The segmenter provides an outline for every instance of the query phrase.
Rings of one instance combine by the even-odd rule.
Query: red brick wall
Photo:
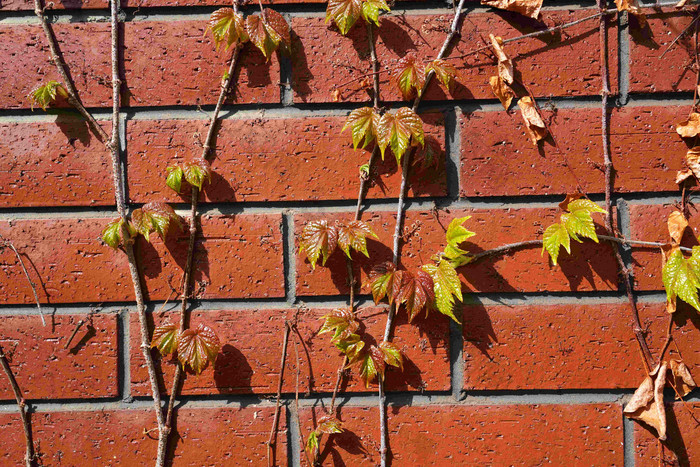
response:
[[[275,1],[294,29],[292,58],[268,61],[249,45],[244,50],[235,94],[226,104],[211,165],[216,174],[201,196],[201,230],[195,262],[198,299],[190,321],[210,323],[225,344],[215,366],[185,380],[177,422],[176,465],[265,465],[285,320],[298,318],[300,334],[301,400],[297,421],[294,403],[296,363],[292,346],[287,364],[278,464],[306,464],[298,445],[298,433],[307,434],[329,401],[341,357],[318,332],[321,315],[347,300],[345,261],[340,254],[314,270],[298,252],[297,234],[310,219],[348,219],[353,215],[360,167],[369,153],[351,148],[349,134],[338,134],[349,110],[369,100],[365,91],[344,91],[344,103],[332,102],[333,85],[358,78],[370,69],[365,28],[354,28],[346,39],[323,23],[324,4],[314,0]],[[631,330],[631,319],[610,245],[578,244],[553,268],[537,249],[522,250],[459,270],[467,298],[459,308],[463,330],[434,314],[410,325],[399,315],[394,339],[407,359],[405,372],[390,371],[387,380],[390,444],[395,465],[658,465],[656,442],[646,429],[622,418],[622,407],[644,375]],[[0,0],[0,233],[23,253],[48,317],[43,327],[18,261],[9,249],[0,250],[0,343],[11,355],[12,367],[33,408],[34,433],[44,465],[150,465],[155,455],[155,439],[143,432],[155,427],[126,258],[97,241],[102,229],[115,215],[109,154],[70,109],[31,112],[26,95],[40,83],[57,77],[29,0]],[[458,64],[457,86],[449,93],[435,85],[427,92],[421,112],[428,133],[447,150],[438,167],[412,174],[402,263],[409,268],[423,263],[443,244],[445,227],[453,217],[471,215],[472,252],[538,237],[557,217],[557,203],[580,185],[595,201],[603,201],[598,20],[583,22],[563,32],[506,45],[523,80],[538,98],[559,148],[531,146],[519,113],[505,113],[487,85],[495,63],[485,55],[473,55]],[[204,34],[207,16],[221,0],[128,0],[122,31],[123,157],[130,207],[151,201],[170,201],[184,214],[189,194],[178,196],[164,186],[165,168],[199,150],[194,136],[203,134],[227,59]],[[686,148],[672,128],[688,111],[695,82],[692,42],[684,39],[660,60],[660,55],[693,18],[686,13],[652,13],[649,18],[651,34],[631,33],[624,18],[611,22],[608,53],[611,75],[610,149],[616,169],[617,213],[623,235],[650,241],[665,240],[665,217],[678,195],[674,179]],[[111,104],[107,0],[55,2],[56,36],[84,103],[106,120]],[[432,57],[442,42],[453,12],[439,2],[401,2],[393,15],[383,19],[376,47],[381,63],[390,66],[409,51]],[[379,434],[376,398],[353,374],[344,388],[339,415],[349,431],[323,446],[326,465],[377,465]],[[179,285],[188,242],[185,234],[137,245],[145,290],[155,324],[175,316],[176,306],[163,304]],[[513,14],[480,8],[474,3],[464,20],[454,56],[481,46],[489,32],[507,38],[592,15],[593,7],[548,5],[541,26]],[[392,159],[378,165],[382,183],[370,186],[364,219],[380,237],[368,243],[370,258],[353,263],[362,281],[374,263],[390,259],[400,174]],[[666,335],[659,252],[643,248],[626,256],[634,271],[642,321],[654,353]],[[22,431],[10,388],[0,376],[0,465],[21,464],[23,453]],[[684,463],[700,459],[698,428],[688,413],[700,403],[691,396],[690,406],[674,405],[671,426]],[[681,308],[675,340],[692,372],[700,362],[697,315]],[[362,296],[361,316],[369,334],[382,334],[386,312]],[[393,103],[401,97],[384,77],[381,97]],[[168,384],[174,372],[173,362],[157,360]],[[66,343],[80,320],[88,320],[65,350]]]

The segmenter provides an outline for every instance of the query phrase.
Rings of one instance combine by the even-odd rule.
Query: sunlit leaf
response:
[[[215,332],[209,327],[201,323],[196,328],[186,330],[180,334],[177,350],[179,360],[183,366],[189,365],[197,375],[205,368],[209,361],[213,366],[221,347],[219,339]]]
[[[359,328],[359,323],[355,317],[355,315],[350,309],[334,309],[328,314],[322,317],[325,321],[318,334],[333,333],[332,342],[336,342],[340,340],[345,339]]]
[[[183,176],[183,169],[179,166],[171,166],[166,168],[167,174],[166,181],[166,185],[175,191],[175,192],[180,193]]]
[[[678,247],[672,247],[662,270],[662,276],[663,282],[667,295],[667,300],[671,303],[675,303],[676,296],[700,312],[700,303],[698,300],[698,287],[700,287],[700,281],[699,272],[695,266],[700,258],[700,248],[697,255],[694,247],[692,262],[687,261]]]
[[[676,125],[676,131],[681,137],[688,138],[694,137],[700,134],[700,113],[692,112],[688,119]]]
[[[643,12],[637,0],[615,0],[615,4],[618,11],[626,11],[635,16],[640,24],[641,27],[647,27],[647,22],[646,17]]]
[[[457,247],[461,243],[465,241],[475,235],[475,233],[468,230],[463,226],[464,221],[465,222],[472,217],[470,216],[466,216],[461,218],[454,218],[450,223],[447,229],[446,234],[446,240],[448,245],[451,245]]]
[[[360,377],[364,382],[367,388],[369,388],[369,384],[380,374],[383,378],[385,367],[385,363],[383,358],[383,354],[378,347],[372,345],[367,352],[364,353],[359,363],[359,369]]]
[[[316,459],[319,447],[319,433],[314,430],[309,435],[307,439],[305,448],[308,455],[312,463],[315,463],[317,459]]]
[[[365,345],[364,340],[363,342],[358,334],[350,334],[333,344],[348,357],[348,367],[357,362]]]
[[[362,107],[351,112],[346,122],[341,131],[342,132],[349,128],[352,130],[353,147],[357,149],[361,142],[363,149],[376,138],[377,131],[377,127],[380,117],[372,107]]]
[[[381,117],[377,126],[377,138],[383,159],[385,149],[390,146],[398,162],[400,162],[401,158],[409,146],[411,138],[422,146],[424,143],[423,123],[419,116],[411,109],[406,106],[397,110],[395,114],[387,112]]]
[[[419,96],[425,83],[425,71],[422,64],[414,54],[408,54],[399,60],[392,74],[393,79],[401,92],[404,100],[410,100],[417,96]]]
[[[688,150],[685,157],[685,161],[688,168],[692,173],[696,179],[700,179],[700,146],[694,146]]]
[[[242,14],[234,12],[233,8],[222,8],[212,13],[210,17],[208,29],[212,31],[217,49],[221,43],[226,43],[226,48],[238,43],[244,43],[249,40],[248,35],[245,29],[245,22]]]
[[[517,96],[510,86],[499,76],[491,76],[489,82],[489,83],[495,95],[501,102],[505,110],[509,109],[513,99]]]
[[[282,15],[278,12],[276,10],[265,8],[264,13],[266,21],[265,26],[270,34],[273,32],[280,37],[280,47],[282,52],[287,53],[291,50],[291,29],[289,25]]]
[[[316,431],[327,434],[340,433],[344,431],[342,427],[343,423],[333,415],[325,415],[319,419],[318,424]]]
[[[329,0],[326,13],[326,22],[328,22],[332,19],[342,34],[346,35],[359,18],[362,13],[362,0]]]
[[[131,217],[134,227],[138,233],[142,234],[150,242],[149,236],[151,232],[156,232],[161,238],[165,238],[170,228],[171,224],[175,224],[178,228],[182,228],[182,220],[169,205],[159,202],[153,202],[145,204],[142,208],[134,210]]]
[[[434,287],[435,301],[438,311],[448,316],[458,323],[459,321],[454,314],[453,310],[454,300],[456,298],[461,302],[463,298],[461,290],[461,283],[455,269],[449,261],[440,261],[438,265],[428,264],[422,266],[422,269],[430,275],[434,283]]]
[[[533,144],[536,146],[540,140],[542,140],[546,137],[547,133],[546,125],[545,124],[538,112],[534,102],[529,96],[524,96],[517,102],[526,125],[526,129]]]
[[[379,21],[379,14],[380,10],[388,12],[391,10],[385,0],[363,0],[362,5],[361,12],[362,16],[367,23],[373,23],[377,26],[380,26]]]
[[[514,80],[514,67],[511,59],[508,57],[503,48],[503,41],[501,37],[490,34],[489,36],[492,48],[497,58],[498,62],[497,66],[498,70],[498,75],[507,85],[512,85]]]
[[[442,59],[434,59],[425,69],[426,74],[432,71],[434,72],[436,77],[448,91],[451,89],[457,74],[457,69],[449,61]]]
[[[516,12],[528,17],[535,19],[539,17],[540,10],[543,2],[542,0],[481,0],[481,4],[500,9]]]
[[[291,46],[291,33],[288,25],[283,16],[274,10],[265,8],[263,12],[265,18],[258,14],[248,16],[246,19],[246,31],[250,39],[261,51],[268,61],[272,54],[281,44],[286,50]]]
[[[684,215],[679,211],[674,211],[669,215],[667,223],[668,225],[669,234],[673,242],[676,244],[680,243],[683,236],[685,230],[688,226],[688,222]]]
[[[591,239],[597,243],[598,239],[595,229],[595,225],[591,216],[593,212],[605,213],[605,210],[601,208],[595,203],[587,199],[575,199],[569,203],[567,209],[569,212],[561,215],[561,221],[572,239],[580,242],[579,235],[583,237]]]
[[[185,178],[190,185],[196,186],[200,191],[205,181],[211,181],[211,170],[209,162],[206,159],[198,158],[187,162],[183,166],[183,172]]]
[[[122,219],[117,219],[110,222],[105,228],[102,232],[102,240],[109,246],[115,249],[118,248],[121,241],[121,228],[123,223]]]
[[[423,270],[418,270],[414,275],[408,272],[404,272],[400,287],[394,299],[397,306],[404,304],[406,308],[410,322],[425,308],[427,313],[427,307],[432,305],[435,300],[434,282],[431,276]]]
[[[366,223],[356,220],[357,221],[352,221],[346,225],[340,225],[338,229],[338,244],[348,257],[351,258],[350,253],[350,249],[360,252],[367,257],[369,257],[366,245],[366,236],[372,236],[377,238],[377,236]]]
[[[379,303],[384,297],[389,297],[389,301],[393,301],[393,290],[394,275],[396,271],[395,265],[391,262],[384,262],[376,265],[370,272],[368,278],[368,284],[371,289],[373,297],[375,303]]]
[[[570,239],[569,234],[565,226],[559,223],[555,223],[546,229],[543,235],[543,247],[542,254],[546,250],[549,254],[554,265],[557,265],[557,263],[560,246],[563,246],[569,254],[571,253],[570,246]]]
[[[53,102],[56,100],[57,95],[64,97],[69,97],[67,92],[61,83],[52,80],[38,87],[29,94],[29,97],[31,101],[31,108],[33,109],[35,104],[40,106],[44,110]]]
[[[314,270],[318,259],[322,254],[322,265],[324,265],[337,246],[338,242],[338,229],[334,226],[329,226],[326,220],[309,222],[303,229],[300,239],[300,250],[305,253]]]
[[[398,347],[390,342],[384,341],[379,345],[379,349],[382,355],[384,362],[388,365],[396,367],[403,371],[403,359],[402,354]]]
[[[168,323],[157,326],[154,330],[151,342],[151,348],[156,347],[162,355],[167,355],[176,351],[178,347],[178,329],[176,325]]]

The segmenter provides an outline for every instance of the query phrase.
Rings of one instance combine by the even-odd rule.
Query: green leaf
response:
[[[379,349],[381,351],[384,362],[389,365],[396,367],[403,371],[403,359],[402,354],[398,347],[390,342],[385,341],[380,344]]]
[[[201,190],[205,180],[211,182],[211,171],[209,162],[206,159],[198,158],[194,160],[186,162],[183,167],[184,176],[189,184],[196,187]]]
[[[345,309],[334,309],[329,314],[322,316],[325,321],[318,333],[319,335],[325,333],[332,332],[333,336],[330,342],[337,342],[346,338],[355,332],[359,327],[359,322],[356,320],[355,315],[351,310]]]
[[[570,246],[570,239],[568,231],[562,224],[556,223],[546,229],[543,236],[543,247],[542,254],[546,250],[549,254],[554,265],[557,265],[557,262],[560,246],[563,246],[569,254],[571,253]]]
[[[666,290],[669,302],[674,302],[677,296],[700,312],[700,303],[698,300],[698,287],[700,287],[700,279],[699,275],[700,271],[696,269],[700,255],[700,250],[698,250],[698,257],[694,248],[693,254],[692,263],[685,259],[680,249],[675,247],[669,255],[666,262],[663,267],[662,274],[663,283]]]
[[[346,355],[350,366],[356,362],[357,362],[365,345],[364,340],[363,342],[358,334],[351,334],[333,344]]]
[[[362,16],[364,20],[368,23],[373,23],[379,28],[379,13],[381,9],[387,12],[391,11],[389,7],[385,0],[365,0],[362,4]]]
[[[246,30],[251,41],[263,54],[268,61],[272,54],[282,43],[283,48],[287,50],[291,47],[291,34],[289,26],[280,13],[270,9],[263,9],[264,18],[257,14],[246,17]]]
[[[315,463],[319,447],[319,433],[316,431],[312,431],[309,435],[307,439],[305,449],[310,458],[312,463]]]
[[[180,334],[177,348],[178,358],[183,366],[188,365],[198,374],[205,368],[208,362],[214,365],[218,353],[221,347],[219,339],[215,332],[209,327],[201,323],[194,329],[188,329]]]
[[[587,199],[577,199],[570,202],[567,207],[568,213],[561,214],[561,220],[567,231],[572,239],[581,242],[578,236],[588,238],[598,243],[598,239],[595,230],[595,225],[591,216],[593,212],[605,213],[606,212],[595,203]]]
[[[364,353],[359,361],[359,371],[361,379],[365,382],[366,387],[369,388],[369,384],[379,375],[384,376],[385,364],[382,353],[377,346],[372,345],[367,352]]]
[[[336,249],[338,242],[338,229],[334,226],[329,226],[326,220],[309,222],[304,228],[300,237],[300,251],[304,252],[309,260],[314,270],[318,259],[322,254],[322,265],[325,265],[328,258]]]
[[[422,266],[422,269],[430,275],[433,280],[436,306],[440,312],[452,318],[455,322],[460,323],[453,312],[454,296],[461,302],[463,298],[461,290],[461,283],[455,269],[449,261],[440,261],[438,265],[427,264]]]
[[[60,95],[64,97],[69,97],[67,92],[61,83],[52,80],[43,85],[40,86],[30,93],[28,97],[29,97],[32,103],[31,107],[33,111],[35,104],[40,106],[45,111],[49,104],[50,104],[56,100],[57,95]]]
[[[332,19],[340,31],[342,35],[346,35],[360,16],[362,12],[362,0],[329,0],[326,15],[326,24]]]
[[[110,222],[105,228],[102,232],[102,240],[109,246],[115,249],[118,248],[121,241],[121,228],[123,224],[123,219],[117,219]]]
[[[377,127],[377,139],[383,159],[386,147],[390,146],[396,158],[398,163],[408,147],[412,136],[414,141],[422,145],[424,144],[424,136],[422,120],[413,110],[407,107],[402,107],[394,114],[387,112],[380,118]]]
[[[179,333],[178,328],[173,324],[168,323],[155,327],[151,343],[151,348],[156,347],[162,355],[166,355],[175,352],[178,346],[178,337]]]
[[[368,283],[364,285],[369,285],[371,289],[374,301],[378,304],[383,298],[388,296],[390,302],[393,301],[393,289],[394,275],[396,272],[396,266],[391,262],[384,262],[375,266],[370,272],[368,278]]]
[[[369,257],[366,245],[366,238],[368,235],[377,238],[377,236],[366,223],[356,220],[357,221],[352,221],[346,225],[340,225],[338,231],[338,244],[348,257],[351,258],[350,249],[360,252],[367,257]]]
[[[226,43],[226,49],[235,44],[248,42],[249,38],[245,28],[245,22],[242,14],[234,12],[233,8],[222,8],[212,13],[210,17],[208,29],[212,31],[217,49],[221,43]]]
[[[150,233],[155,232],[164,240],[170,228],[171,223],[175,224],[178,228],[182,228],[182,220],[169,205],[159,202],[152,202],[146,204],[141,208],[134,210],[131,217],[135,230],[144,236],[147,241],[150,241]]]
[[[171,166],[166,168],[167,174],[166,181],[166,185],[175,191],[175,192],[180,193],[183,175],[183,169],[179,166]]]
[[[351,127],[353,144],[355,150],[364,139],[362,146],[364,148],[375,139],[377,131],[376,128],[380,118],[373,108],[369,107],[362,107],[351,112],[340,133]]]
[[[393,78],[402,94],[404,100],[410,100],[417,96],[419,96],[425,83],[425,71],[422,65],[417,59],[414,54],[408,54],[399,60],[396,67],[393,72]]]
[[[273,33],[280,37],[280,50],[284,53],[289,53],[291,50],[291,29],[288,23],[280,13],[273,9],[265,8],[264,13],[266,22],[265,26],[269,34]]]
[[[426,74],[431,71],[433,71],[438,79],[448,91],[451,90],[457,71],[455,67],[449,62],[443,59],[434,59],[426,68]]]
[[[446,240],[448,245],[453,247],[458,248],[458,245],[475,235],[475,233],[467,230],[462,224],[472,217],[470,216],[466,216],[461,218],[456,218],[451,221],[446,232]]]

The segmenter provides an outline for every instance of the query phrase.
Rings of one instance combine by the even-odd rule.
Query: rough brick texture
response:
[[[699,402],[676,402],[672,404],[666,404],[668,426],[667,430],[670,441],[663,454],[663,463],[674,463],[675,459],[674,452],[678,454],[679,465],[689,466],[693,465],[693,461],[700,456],[700,443],[695,435],[697,431],[697,423],[688,411],[694,412],[698,410]],[[634,432],[635,446],[635,465],[642,467],[649,467],[659,465],[660,454],[657,445],[656,433],[653,428],[640,424],[635,426]]]

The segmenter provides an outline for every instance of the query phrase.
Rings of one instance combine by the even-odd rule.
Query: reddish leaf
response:
[[[426,68],[426,74],[432,71],[434,72],[436,77],[449,92],[454,82],[454,79],[457,73],[457,69],[449,61],[442,59],[434,59]]]
[[[364,353],[359,363],[359,370],[361,379],[364,381],[367,388],[369,387],[370,382],[374,380],[378,375],[383,378],[385,370],[385,363],[383,358],[383,354],[377,346],[370,346],[369,351]]]
[[[319,419],[318,426],[316,430],[320,433],[330,434],[343,432],[342,422],[332,415],[325,415]]]
[[[291,35],[289,27],[282,15],[271,9],[263,9],[264,19],[259,15],[251,15],[246,18],[246,30],[252,42],[259,48],[268,61],[272,54],[281,43],[286,50],[291,46]]]
[[[438,139],[433,136],[425,136],[424,145],[422,148],[418,148],[415,153],[413,159],[413,166],[420,166],[421,169],[425,169],[430,167],[439,168],[441,160],[444,160],[444,152]]]
[[[134,228],[145,237],[147,241],[150,241],[149,236],[151,232],[156,232],[160,237],[164,239],[170,227],[173,222],[178,228],[182,228],[182,220],[169,205],[159,202],[151,202],[136,210],[132,214],[132,220]]]
[[[234,12],[233,8],[222,8],[212,13],[210,17],[208,29],[212,31],[217,49],[221,43],[226,42],[226,49],[232,45],[238,43],[245,43],[249,39],[245,29],[245,22],[242,14]]]
[[[346,225],[341,225],[338,230],[338,244],[350,259],[350,248],[362,253],[367,257],[369,257],[366,245],[366,238],[369,234],[377,239],[376,235],[366,223],[356,220],[357,221],[352,221]]]
[[[401,158],[407,149],[411,138],[422,146],[424,143],[423,123],[419,116],[411,109],[407,107],[402,107],[393,114],[387,112],[380,118],[377,128],[377,138],[383,159],[385,148],[390,146],[398,162],[400,162]]]
[[[416,58],[414,54],[408,54],[398,61],[396,68],[393,71],[393,79],[402,93],[404,100],[410,100],[417,96],[420,96],[423,87],[425,83],[425,71],[422,65]]]
[[[406,307],[410,322],[417,316],[419,312],[435,301],[434,284],[432,277],[424,271],[418,270],[415,275],[405,272],[403,280],[400,289],[396,295],[395,300],[397,307],[403,303]]]
[[[359,322],[356,320],[355,315],[350,309],[334,309],[328,314],[322,317],[325,321],[318,333],[319,335],[329,332],[333,332],[332,342],[336,342],[347,338],[359,328]]]
[[[205,180],[211,182],[211,171],[209,162],[206,159],[198,158],[191,161],[186,162],[183,166],[184,177],[190,185],[195,186],[200,190],[201,190]]]
[[[361,15],[362,9],[362,0],[329,0],[326,15],[326,22],[328,22],[332,19],[342,34],[346,35]]]
[[[291,30],[289,25],[282,15],[275,10],[266,8],[264,10],[264,14],[266,21],[265,27],[269,32],[273,31],[275,33],[281,38],[280,45],[284,53],[288,52],[291,48]]]
[[[168,323],[155,327],[151,343],[151,348],[156,347],[162,355],[166,355],[175,352],[178,346],[178,329],[176,325]]]
[[[322,254],[322,265],[325,265],[327,259],[333,252],[337,246],[338,240],[338,229],[334,226],[329,226],[326,220],[309,222],[303,229],[300,240],[300,250],[306,254],[314,270],[318,259]]]
[[[346,355],[348,359],[348,367],[358,361],[365,344],[357,334],[351,334],[346,337],[333,344]]]
[[[379,349],[382,354],[382,358],[386,364],[396,367],[403,371],[403,359],[402,354],[398,347],[390,342],[385,341],[380,344]]]
[[[383,262],[374,267],[369,274],[368,281],[366,285],[370,286],[375,303],[379,303],[384,297],[388,297],[391,302],[393,295],[392,289],[396,267],[392,262]]]
[[[198,374],[206,367],[208,360],[213,366],[221,346],[219,339],[215,332],[209,327],[201,323],[194,329],[189,329],[181,333],[177,349],[178,353],[178,358],[183,366],[188,365]]]

